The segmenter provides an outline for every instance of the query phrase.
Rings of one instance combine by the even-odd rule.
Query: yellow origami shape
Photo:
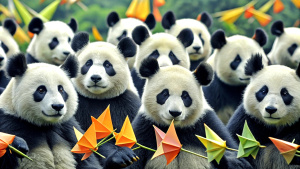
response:
[[[220,19],[220,21],[225,21],[223,22],[231,23],[231,24],[235,22],[243,13],[245,10],[245,8],[244,7],[241,7],[237,8],[226,11]]]
[[[116,142],[115,144],[121,147],[126,147],[131,148],[137,142],[132,126],[128,117],[128,115],[125,120],[121,129],[120,133],[116,134],[115,132],[115,136]]]
[[[97,29],[96,26],[94,26],[92,27],[92,31],[94,38],[98,41],[103,41],[103,38],[100,33]]]
[[[113,126],[111,118],[110,110],[110,106],[108,106],[100,116],[96,119],[93,117],[91,117],[92,121],[95,125],[96,135],[97,139],[101,139],[109,135],[113,132]]]

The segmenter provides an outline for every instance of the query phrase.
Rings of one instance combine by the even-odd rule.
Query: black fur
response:
[[[0,95],[4,92],[5,88],[1,87],[0,88]]]
[[[298,45],[295,43],[293,43],[287,50],[290,55],[292,56],[297,48],[298,48]]]
[[[119,41],[123,39],[123,38],[127,37],[127,31],[125,29],[119,37],[117,37],[118,42]]]
[[[77,27],[78,27],[77,21],[73,18],[71,18],[69,23],[68,24],[70,28],[71,28],[74,33],[77,31]]]
[[[25,56],[23,56],[25,55],[21,53],[13,56],[8,60],[6,69],[8,76],[12,77],[21,76],[24,74],[27,69],[27,65]]]
[[[29,31],[35,34],[39,34],[42,30],[44,26],[43,23],[43,22],[40,18],[34,17],[36,18],[33,18],[29,24],[28,29]]]
[[[211,16],[206,12],[202,12],[204,13],[201,13],[201,20],[200,21],[204,24],[205,24],[208,29],[211,25],[212,25],[213,21]]]
[[[145,21],[145,23],[148,27],[151,31],[155,26],[156,24],[156,21],[154,16],[151,12],[147,17]]]
[[[267,43],[268,39],[268,38],[266,33],[263,29],[259,28],[257,30],[256,28],[255,35],[254,33],[253,39],[258,42],[261,47],[262,47]]]
[[[5,19],[4,24],[3,22],[3,27],[7,29],[12,36],[14,35],[17,29],[17,25],[16,25],[15,21],[14,21],[11,19]]]
[[[80,50],[84,47],[89,43],[89,34],[86,32],[78,32],[78,34],[77,32],[72,40],[71,44],[71,48],[76,52]]]
[[[185,48],[189,47],[193,42],[194,38],[193,31],[192,33],[191,29],[187,28],[185,29],[183,29],[179,34],[177,37],[178,40],[182,43]]]
[[[36,59],[35,58],[35,57],[28,53],[26,53],[26,62],[29,64],[34,63],[38,63],[40,62]]]
[[[59,43],[58,39],[55,37],[54,37],[50,43],[48,45],[51,50],[53,50]]]
[[[110,13],[107,18],[107,24],[109,27],[113,27],[120,19],[118,14],[114,11]]]
[[[271,29],[271,33],[276,36],[281,36],[282,34],[283,32],[284,34],[284,25],[282,21],[281,20],[277,20],[279,21],[276,21],[272,24]]]
[[[169,97],[170,96],[169,91],[168,89],[163,89],[156,97],[156,102],[161,105],[165,104],[166,101]]]
[[[6,87],[10,80],[10,78],[6,77],[5,71],[4,70],[0,70],[0,87],[5,88],[6,88]]]
[[[146,27],[142,26],[138,26],[133,30],[132,34],[132,38],[136,44],[141,45],[141,43],[145,41],[146,39],[150,37],[149,33]]]
[[[141,76],[144,77],[150,77],[155,74],[159,71],[159,66],[158,62],[155,58],[151,57],[147,57],[149,58],[144,59],[142,62],[141,66],[139,70]]]
[[[300,79],[300,63],[299,63],[297,68],[296,70],[296,74]]]
[[[125,58],[129,57],[133,57],[136,54],[137,48],[136,44],[130,39],[132,38],[126,37],[122,39],[121,40],[118,44],[117,47],[122,54]]]
[[[190,60],[190,70],[193,71],[195,70],[202,61],[204,61],[205,58],[202,58],[198,60]]]
[[[208,64],[204,62],[201,62],[194,72],[195,73],[193,73],[196,79],[200,85],[204,85],[205,86],[209,84],[212,80],[214,75],[212,67]]]
[[[116,73],[114,69],[112,64],[107,60],[103,63],[103,67],[104,66],[106,72],[109,76],[113,76],[117,74]]]
[[[66,73],[69,77],[70,78],[75,78],[77,75],[79,67],[79,63],[77,59],[74,55],[69,55],[62,65],[61,66],[60,68],[66,72]]]
[[[165,13],[162,19],[162,22],[161,23],[164,29],[169,29],[175,24],[176,20],[175,14],[171,11],[169,11]]]
[[[22,138],[26,141],[28,145],[29,151],[37,147],[41,146],[41,144],[46,143],[51,150],[56,144],[60,144],[63,142],[67,142],[70,146],[70,150],[77,142],[77,140],[74,133],[73,126],[79,130],[80,132],[84,133],[74,118],[72,118],[66,122],[60,124],[48,126],[37,126],[19,118],[11,115],[5,114],[3,110],[0,109],[0,117],[1,121],[0,126],[0,131],[6,133],[13,134]],[[78,164],[76,168],[100,168],[100,166],[94,155],[92,155],[87,159],[81,162],[82,154],[73,154],[74,157]],[[18,166],[18,162],[16,156],[7,152],[4,156],[0,158],[0,168],[5,169],[13,169]],[[26,158],[22,160],[27,160]]]
[[[180,63],[180,61],[172,51],[170,51],[169,56],[170,60],[171,60],[173,65],[176,65]]]
[[[251,56],[251,57],[246,64],[245,69],[245,74],[249,76],[251,76],[259,71],[263,69],[262,56],[259,54],[258,54]]]
[[[8,46],[3,42],[1,42],[1,46],[5,53],[7,54],[9,50]]]
[[[146,82],[146,79],[142,79],[138,74],[135,68],[134,67],[131,71],[131,76],[133,80],[135,88],[139,91],[138,92],[139,96],[142,97],[143,91],[144,86]]]
[[[45,86],[44,85],[40,85],[33,94],[33,99],[35,102],[39,102],[43,100],[47,92],[47,90]]]
[[[216,49],[220,49],[227,43],[226,40],[225,32],[222,30],[220,29],[215,32],[213,34],[211,38],[211,43],[212,47]]]

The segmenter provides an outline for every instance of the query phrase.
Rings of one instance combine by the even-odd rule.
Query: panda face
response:
[[[300,80],[295,71],[285,66],[274,65],[272,66],[268,66],[263,69],[253,76],[250,83],[247,87],[245,91],[244,98],[243,102],[245,106],[246,112],[254,116],[268,124],[278,126],[291,125],[300,119],[300,115],[299,111],[300,107],[298,104],[300,100],[298,87],[300,84]]]
[[[210,43],[210,37],[211,37],[206,26],[202,23],[196,20],[192,19],[179,19],[181,20],[176,20],[176,22],[170,29],[166,29],[166,32],[176,36],[180,33],[180,31],[186,28],[190,28],[192,31],[194,35],[194,40],[191,46],[188,47],[187,50],[191,60],[195,60],[202,59],[210,55],[212,49]]]
[[[3,44],[0,40],[0,71],[4,69],[7,58],[6,54],[3,48]]]
[[[2,51],[3,49],[7,57],[9,57],[19,52],[19,47],[15,40],[14,41],[13,35],[11,35],[7,29],[3,27],[0,27],[0,36],[1,34],[0,38]]]

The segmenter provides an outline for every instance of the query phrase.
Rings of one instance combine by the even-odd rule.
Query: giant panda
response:
[[[120,19],[119,15],[114,11],[107,16],[107,24],[109,28],[107,36],[107,42],[117,45],[120,41],[122,39],[126,37],[132,37],[132,32],[135,27],[140,26],[144,26],[149,29],[148,30],[149,34],[152,34],[151,31],[155,26],[156,25],[156,21],[153,14],[151,13],[148,15],[144,22],[138,19],[134,18],[126,18]],[[130,69],[132,69],[134,64],[135,58],[136,57],[132,57],[128,59],[128,64]]]
[[[263,63],[268,65],[268,59],[265,54],[262,47],[266,44],[267,40],[267,36],[263,29],[256,29],[253,38],[249,38],[241,35],[235,35],[230,37],[226,37],[223,30],[218,30],[212,35],[211,42],[212,46],[215,50],[213,55],[211,56],[214,60],[213,65],[215,73],[215,77],[212,83],[208,86],[203,87],[203,90],[205,97],[222,121],[226,124],[231,116],[242,100],[242,95],[245,88],[248,83],[249,83],[250,77],[245,74],[244,67],[248,59],[250,59],[252,55],[259,53],[259,54],[263,55]]]
[[[271,33],[276,36],[273,46],[268,56],[274,64],[278,64],[287,66],[291,68],[296,69],[298,65],[300,62],[300,47],[299,49],[300,41],[300,28],[295,27],[291,27],[285,28],[283,22],[279,20],[279,21],[274,22],[272,26],[271,27]]]
[[[194,35],[194,40],[192,44],[187,49],[190,59],[190,70],[194,70],[199,64],[201,62],[208,58],[211,54],[212,48],[210,44],[210,40],[211,36],[208,30],[208,29],[212,24],[212,19],[210,15],[206,12],[201,13],[201,17],[200,21],[193,19],[187,19],[189,18],[176,20],[175,14],[171,11],[169,11],[163,16],[162,21],[162,25],[167,33],[177,36],[180,32],[182,30],[186,28],[190,28],[192,31]]]
[[[255,168],[274,169],[274,168],[287,169],[293,169],[300,168],[300,158],[295,157],[290,165],[288,165],[283,157],[268,137],[272,137],[291,142],[295,139],[295,143],[299,144],[300,138],[299,127],[300,129],[300,106],[299,108],[300,96],[299,88],[300,84],[300,66],[295,70],[285,66],[279,65],[263,66],[262,55],[254,55],[248,62],[245,68],[245,71],[247,75],[251,76],[251,80],[245,91],[242,104],[237,109],[229,121],[227,127],[235,140],[238,141],[236,134],[242,134],[243,127],[245,122],[246,121],[255,139],[262,145],[266,146],[266,148],[260,149],[253,163]]]
[[[15,54],[20,52],[20,51],[19,47],[17,43],[14,39],[13,37],[17,30],[17,24],[11,19],[5,19],[2,26],[0,28],[0,41],[2,42],[1,45],[6,54],[7,57],[9,57]]]
[[[80,72],[78,76],[72,80],[79,97],[79,105],[75,117],[83,129],[86,130],[92,122],[91,120],[91,116],[98,118],[106,108],[110,105],[111,116],[114,128],[119,132],[127,115],[131,121],[137,113],[140,106],[140,100],[137,94],[134,93],[130,88],[130,81],[132,81],[127,63],[125,58],[134,56],[136,52],[136,46],[130,38],[125,38],[120,41],[117,46],[107,42],[97,42],[89,43],[89,33],[81,32],[76,34],[71,45],[76,54],[75,54],[79,61]],[[133,151],[129,149],[118,147],[111,143],[107,143],[100,147],[98,151],[102,154],[107,157],[112,154],[117,154],[119,159],[124,159],[127,163],[135,157]],[[103,166],[107,165],[106,159],[100,158],[100,161]],[[118,165],[122,165],[121,161],[119,161]]]
[[[0,132],[12,134],[24,139],[26,143],[18,141],[23,151],[29,148],[27,155],[34,161],[17,159],[15,155],[8,152],[0,159],[0,166],[10,169],[19,168],[33,168],[37,169],[48,168],[101,168],[100,164],[93,155],[84,161],[81,161],[81,155],[77,154],[72,154],[70,150],[77,142],[74,132],[73,126],[82,131],[79,126],[73,115],[75,114],[78,105],[77,101],[78,97],[70,79],[76,76],[78,68],[78,63],[75,57],[69,57],[60,68],[56,66],[43,63],[36,63],[27,65],[25,55],[21,54],[17,54],[9,59],[6,69],[8,75],[12,78],[7,87],[0,97]]]
[[[213,77],[212,67],[205,63],[201,63],[194,72],[190,72],[190,70],[178,65],[164,67],[160,67],[158,62],[155,58],[149,57],[142,62],[140,69],[140,75],[147,79],[142,98],[142,105],[132,124],[138,143],[156,150],[156,140],[153,125],[157,126],[164,132],[166,132],[172,120],[174,120],[177,135],[184,148],[206,156],[205,148],[198,139],[195,134],[205,137],[204,122],[222,138],[226,141],[227,146],[236,148],[237,144],[234,142],[226,128],[218,118],[215,113],[208,104],[205,99],[200,86],[209,84]],[[184,152],[180,152],[174,161],[166,166],[166,160],[164,156],[159,156],[152,160],[153,152],[143,149],[139,149],[135,151],[141,159],[129,167],[135,169],[143,168],[148,169],[160,168],[161,169],[175,169],[184,168],[188,169],[205,168],[251,168],[247,161],[241,160],[236,158],[236,153],[227,151],[220,162],[220,166],[215,162],[209,163],[206,159]]]
[[[0,88],[4,89],[7,85],[10,79],[6,76],[5,71],[5,67],[7,59],[6,53],[5,53],[4,49],[4,45],[3,45],[4,43],[0,41]],[[0,95],[2,92],[2,90],[0,90]]]
[[[33,18],[29,24],[28,29],[31,33],[34,33],[34,36],[29,45],[27,49],[26,59],[28,63],[33,63],[42,62],[51,64],[58,65],[62,64],[69,54],[73,54],[74,52],[71,47],[71,41],[77,29],[77,24],[76,20],[72,18],[68,24],[66,24],[60,21],[51,21],[44,23],[41,19],[37,18]]]
[[[143,92],[143,88],[145,83],[145,79],[142,79],[139,74],[139,69],[143,60],[149,57],[157,58],[159,64],[162,68],[164,66],[179,65],[189,69],[190,65],[189,58],[186,48],[190,46],[193,42],[194,37],[192,31],[188,28],[181,31],[177,37],[166,33],[158,33],[151,35],[148,31],[146,27],[142,26],[139,26],[134,29],[132,33],[132,37],[134,41],[139,47],[139,51],[136,56],[134,67],[131,71],[131,75],[133,79],[134,84],[137,89],[141,98]]]

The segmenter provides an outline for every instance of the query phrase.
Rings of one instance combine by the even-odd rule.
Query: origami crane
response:
[[[126,12],[126,16],[129,17],[133,17],[139,19],[143,21],[145,21],[147,17],[150,12],[150,0],[132,0],[132,1]]]
[[[289,165],[291,161],[292,161],[295,156],[299,156],[298,157],[300,156],[295,153],[298,152],[299,154],[299,151],[297,150],[300,146],[300,145],[282,140],[270,137],[269,138],[274,144],[280,152],[280,153],[284,158]]]
[[[107,136],[113,132],[113,126],[111,118],[110,110],[110,106],[108,106],[100,116],[96,119],[93,117],[91,117],[92,121],[95,125],[96,137],[97,139],[101,139]]]
[[[260,144],[255,138],[251,132],[248,126],[247,121],[245,121],[244,127],[243,129],[242,136],[237,134],[238,137],[240,141],[237,157],[238,158],[243,157],[247,157],[250,155],[255,159],[257,154],[259,150],[259,148],[265,148],[265,146],[261,146]]]
[[[124,122],[120,132],[119,134],[117,133],[115,133],[116,144],[115,142],[115,144],[121,147],[126,147],[130,148],[137,143],[137,142],[132,126],[128,117],[129,116],[127,116]]]

